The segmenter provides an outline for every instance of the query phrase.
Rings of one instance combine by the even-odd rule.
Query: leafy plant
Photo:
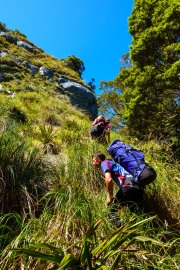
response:
[[[91,270],[100,269],[117,269],[117,267],[126,267],[126,261],[129,256],[134,259],[141,264],[140,260],[138,260],[138,256],[146,256],[148,261],[147,263],[144,261],[143,265],[149,264],[152,260],[153,263],[152,253],[149,257],[148,252],[138,244],[147,242],[159,247],[164,248],[168,246],[162,242],[144,235],[144,233],[141,229],[142,225],[149,222],[153,220],[154,217],[151,217],[139,222],[132,224],[134,219],[125,224],[117,230],[108,235],[102,239],[97,240],[96,236],[96,232],[100,225],[103,220],[100,220],[93,224],[82,237],[82,239],[75,243],[69,246],[64,250],[45,243],[40,244],[36,244],[26,249],[20,248],[12,249],[12,252],[16,254],[16,256],[30,256],[37,259],[49,261],[57,264],[58,269],[62,270],[71,268],[74,269],[87,269]]]
[[[55,140],[58,136],[58,130],[54,130],[54,127],[51,125],[40,125],[39,127],[39,131],[38,136],[39,140],[43,143],[44,149],[44,153],[46,153],[51,152],[49,151],[55,152],[55,145],[54,138]]]

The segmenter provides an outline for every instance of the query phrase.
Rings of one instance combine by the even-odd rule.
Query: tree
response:
[[[124,104],[123,100],[122,99],[122,93],[121,89],[116,88],[114,81],[101,81],[100,86],[100,90],[103,91],[101,95],[99,95],[98,100],[99,112],[108,118],[111,118],[111,127],[116,131],[123,126],[124,126],[124,121],[125,121],[122,115],[122,111]]]
[[[100,96],[98,100],[99,106],[102,113],[107,116],[112,115],[112,116],[119,115],[121,105],[119,101],[119,94],[120,94],[116,88],[115,89],[114,82],[112,81],[107,82],[105,81],[101,81],[100,86],[100,90],[104,91],[103,92]],[[118,97],[118,101],[117,103],[117,99]]]
[[[6,25],[4,23],[0,22],[0,30],[3,31],[7,31]]]
[[[63,61],[66,67],[70,68],[78,73],[81,78],[83,72],[85,71],[85,67],[83,61],[76,57],[77,56],[71,55],[73,56],[69,56],[65,59],[61,59],[61,61]]]
[[[93,92],[95,91],[96,87],[95,83],[95,79],[93,77],[90,82],[88,84],[91,88]]]
[[[175,0],[135,0],[132,14],[129,18],[129,31],[132,36],[132,44],[130,50],[130,58],[132,66],[126,67],[122,67],[119,74],[114,81],[115,87],[122,90],[122,98],[124,102],[123,117],[125,118],[131,134],[141,138],[146,138],[150,135],[156,137],[171,137],[178,139],[180,128],[180,42],[180,26],[179,22],[180,14],[180,3]]]
[[[123,115],[124,103],[124,101],[122,97],[123,90],[122,85],[116,83],[116,79],[111,81],[101,81],[100,83],[100,87],[99,87],[102,92],[98,97],[99,112],[106,116],[106,117],[111,118],[111,122],[113,129],[117,131],[119,129],[120,129],[126,125],[126,120]],[[131,67],[131,62],[129,57],[129,53],[122,55],[120,61],[123,66],[128,68]]]

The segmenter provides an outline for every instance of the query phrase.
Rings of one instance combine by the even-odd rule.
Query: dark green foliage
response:
[[[2,78],[4,82],[8,82],[14,79],[14,75],[13,75],[9,73],[3,73],[3,75],[1,75],[1,79]]]
[[[59,126],[59,121],[56,116],[57,115],[50,115],[46,117],[45,120],[46,123],[51,125],[58,126]]]
[[[49,243],[36,243],[26,248],[17,248],[11,249],[12,253],[16,255],[16,257],[23,257],[27,259],[26,263],[30,262],[30,257],[34,259],[35,261],[40,260],[42,266],[43,261],[48,261],[54,264],[55,269],[62,269],[94,270],[101,269],[105,270],[112,269],[110,270],[125,269],[167,269],[163,267],[171,268],[173,261],[166,261],[167,252],[166,250],[171,248],[171,243],[166,242],[166,244],[161,240],[159,235],[157,236],[149,231],[149,235],[145,234],[144,229],[147,229],[147,224],[151,222],[155,217],[151,217],[140,221],[133,218],[128,222],[114,231],[104,237],[98,234],[98,230],[103,220],[99,220],[91,225],[82,236],[80,240],[76,241],[72,244],[66,243],[66,253],[62,246],[58,247]],[[177,243],[173,244],[173,248],[178,248],[178,240]],[[161,254],[162,258],[157,253],[158,250]],[[174,255],[172,251],[172,258]]]
[[[90,82],[88,84],[91,88],[93,92],[95,91],[96,87],[94,83],[95,83],[95,79],[93,77]]]
[[[9,117],[15,120],[16,122],[23,123],[27,122],[28,119],[27,118],[26,114],[19,109],[15,107],[11,107],[13,108],[10,108]]]
[[[2,251],[9,243],[13,239],[19,234],[22,228],[23,220],[23,218],[17,213],[10,213],[6,214],[0,214],[0,225],[1,223],[0,230],[0,251]]]
[[[0,30],[2,31],[6,31],[7,29],[6,30],[6,25],[4,23],[0,22]]]
[[[142,139],[146,139],[150,137],[161,139],[165,138],[175,143],[176,147],[179,143],[180,121],[180,79],[179,75],[180,69],[180,26],[179,22],[180,14],[180,2],[176,1],[162,0],[135,0],[135,4],[131,15],[129,19],[129,31],[132,36],[132,43],[129,55],[125,55],[123,62],[123,66],[120,70],[119,74],[112,83],[106,86],[104,92],[101,96],[105,102],[101,104],[104,110],[108,109],[109,103],[111,110],[113,107],[113,112],[120,117],[119,121],[124,123],[129,127],[130,134]],[[116,95],[116,100],[112,97]]]
[[[73,56],[69,56],[65,59],[61,59],[64,63],[66,67],[70,68],[78,73],[81,78],[82,73],[84,72],[85,68],[83,61],[76,57],[77,56],[71,55]]]
[[[160,138],[164,137],[168,138],[178,137],[180,122],[180,105],[179,107],[180,92],[179,88],[180,82],[179,78],[180,64],[179,60],[180,56],[179,36],[180,28],[179,22],[180,12],[180,4],[176,1],[162,0],[164,1],[136,0],[134,8],[131,16],[129,19],[129,28],[130,32],[133,36],[130,55],[132,67],[126,68],[122,68],[120,73],[116,80],[116,85],[119,85],[123,90],[123,96],[125,103],[124,115],[126,119],[131,133],[141,138],[148,136],[150,134]]]
[[[26,35],[25,35],[18,30],[17,29],[13,31],[13,33],[14,35],[22,38],[23,36],[26,40]]]
[[[39,131],[38,136],[39,140],[43,143],[44,149],[44,153],[47,154],[49,152],[53,152],[51,153],[57,154],[58,150],[54,141],[55,138],[57,138],[58,134],[57,135],[58,131],[53,129],[53,126],[50,125],[46,126],[43,125],[39,126]]]

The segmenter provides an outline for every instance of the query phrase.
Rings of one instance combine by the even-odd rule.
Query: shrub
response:
[[[7,31],[6,25],[4,23],[0,22],[0,30],[3,31]]]

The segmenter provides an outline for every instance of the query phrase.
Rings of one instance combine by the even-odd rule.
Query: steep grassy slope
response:
[[[62,140],[58,153],[54,154],[47,149],[46,154],[42,154],[38,143],[38,155],[35,156],[33,152],[29,152],[29,144],[27,149],[21,148],[17,139],[12,145],[12,131],[9,130],[11,137],[9,147],[5,146],[8,140],[1,137],[1,157],[1,179],[7,177],[13,189],[2,190],[5,199],[7,195],[6,205],[11,212],[14,201],[21,206],[13,213],[8,213],[0,216],[1,221],[0,240],[1,247],[2,269],[34,269],[38,270],[45,269],[57,269],[61,261],[63,269],[97,269],[104,264],[104,269],[148,269],[178,269],[179,257],[179,241],[178,234],[172,225],[179,220],[179,206],[178,171],[173,166],[167,165],[165,161],[168,155],[163,154],[164,146],[151,142],[147,145],[130,140],[131,144],[136,143],[137,147],[143,149],[147,154],[147,161],[151,163],[157,171],[158,177],[154,184],[149,186],[146,191],[146,211],[140,215],[133,215],[125,208],[118,211],[123,225],[117,232],[108,218],[109,209],[105,205],[106,193],[103,179],[99,171],[95,170],[92,165],[92,153],[100,149],[106,153],[106,146],[97,144],[86,135],[86,131],[81,130],[78,137],[69,137],[65,135],[63,140],[58,134],[58,139]],[[13,196],[10,206],[7,199]],[[17,196],[21,198],[21,204],[17,201]],[[117,134],[113,134],[112,140],[116,138]],[[168,179],[171,174],[171,183]],[[93,266],[88,268],[87,263]],[[121,136],[122,140],[128,140]],[[27,163],[25,157],[29,157]],[[19,255],[14,258],[14,254]],[[78,267],[74,268],[77,263]],[[6,130],[6,138],[8,131]]]
[[[12,78],[16,78],[15,73],[21,70],[21,74],[19,74],[19,77],[24,78],[27,72],[28,73],[32,74],[29,69],[25,68],[23,70],[22,66],[18,68],[18,62],[27,61],[33,65],[39,67],[44,66],[54,72],[55,76],[58,74],[64,75],[69,78],[73,78],[79,82],[84,83],[84,81],[80,78],[78,73],[71,69],[66,67],[63,61],[59,60],[54,57],[43,52],[43,50],[37,47],[37,46],[27,39],[25,35],[21,33],[17,30],[10,30],[5,27],[1,22],[0,25],[0,29],[1,33],[0,40],[0,50],[8,54],[10,59],[2,59],[1,65],[1,69],[6,71],[11,70],[12,72]],[[32,46],[29,48],[21,45],[17,46],[18,42],[16,41],[21,41],[25,43],[24,45]],[[92,87],[86,85],[90,89]],[[41,76],[38,77],[42,78]]]

